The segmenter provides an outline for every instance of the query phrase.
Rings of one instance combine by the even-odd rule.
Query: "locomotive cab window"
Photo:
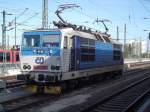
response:
[[[60,36],[58,35],[45,35],[42,37],[42,41],[43,47],[59,47],[60,45]]]
[[[121,51],[117,50],[114,50],[113,53],[113,59],[116,60],[120,60],[121,58]]]
[[[23,42],[23,46],[28,48],[35,47],[40,47],[40,36],[38,35],[24,35]]]

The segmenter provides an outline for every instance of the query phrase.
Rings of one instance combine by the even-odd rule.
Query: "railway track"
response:
[[[51,96],[31,96],[24,98],[20,98],[22,99],[15,100],[5,103],[4,103],[1,105],[5,108],[5,112],[17,112],[15,111],[20,112],[24,112],[28,111],[26,109],[28,108],[32,110],[35,110],[31,108],[37,108],[37,104],[38,105],[42,107],[47,104],[51,102],[53,102],[59,99],[60,98],[62,97],[54,96],[49,95]],[[65,94],[65,95],[69,94],[69,92],[63,94]],[[144,72],[142,71],[140,71],[140,74]],[[66,112],[70,112],[72,111],[68,111]],[[32,112],[31,110],[30,112]],[[12,105],[13,104],[15,105]],[[21,111],[18,111],[19,110]]]
[[[21,109],[21,110],[25,107],[26,109],[29,105],[32,109],[31,105],[32,106],[34,107],[37,103],[38,104],[42,102],[46,102],[44,101],[49,102],[53,100],[53,99],[57,99],[60,97],[52,96],[45,95],[47,96],[43,95],[44,96],[40,95],[31,95],[31,96],[19,98],[11,101],[4,102],[1,104],[5,111],[6,112],[15,112],[17,110]],[[138,74],[144,73],[142,72],[146,70],[144,69],[140,69],[142,70],[134,71],[132,70],[131,74],[130,75],[133,73],[135,74],[140,73]],[[11,85],[10,88],[13,87],[11,84],[9,85]],[[24,82],[22,83],[21,81],[20,83],[24,84]],[[15,87],[16,87],[15,83],[14,86]],[[129,73],[128,74],[129,76]]]
[[[147,77],[137,82],[130,84],[129,86],[122,89],[114,94],[110,95],[110,96],[103,100],[97,101],[97,103],[90,105],[79,112],[111,112],[109,111],[114,112],[132,112],[132,108],[134,104],[148,93],[150,92],[150,76]]]
[[[21,98],[16,99],[11,101],[8,101],[1,103],[2,108],[3,106],[3,111],[6,112],[15,112],[20,109],[23,109],[25,107],[31,106],[29,107],[34,106],[36,106],[36,104],[46,101],[50,101],[55,99],[58,98],[58,97],[50,95],[45,95],[33,94],[33,95]]]
[[[21,86],[26,84],[26,82],[25,81],[17,80],[10,80],[12,81],[7,81],[6,86],[7,89]]]

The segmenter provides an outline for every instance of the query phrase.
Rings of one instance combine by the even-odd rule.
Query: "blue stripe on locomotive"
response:
[[[80,39],[77,39],[78,42],[75,42],[79,44],[77,44],[77,48],[75,48],[79,50],[77,50],[78,52],[79,53],[75,55],[78,57],[80,56],[80,60],[79,67],[77,64],[77,68],[81,69],[85,69],[99,67],[110,66],[114,65],[123,64],[122,55],[120,60],[114,60],[113,57],[113,51],[114,49],[112,44],[110,43],[104,43],[99,41],[95,41],[95,61],[91,61],[85,62],[81,61],[81,50],[79,48]],[[117,49],[120,50],[122,49]],[[79,52],[80,50],[80,54]]]
[[[60,56],[60,48],[56,47],[50,48],[52,49],[48,48],[43,48],[41,44],[40,47],[36,48],[26,48],[22,47],[21,51],[21,55],[24,56],[35,56],[39,55],[40,57],[40,55],[45,56]],[[59,31],[34,31],[32,32],[24,32],[23,35],[39,35],[40,37],[44,35],[61,35],[61,32]],[[44,50],[45,52],[42,54],[33,53],[33,50],[38,50],[36,49],[40,50]],[[50,54],[50,49],[52,51]]]
[[[21,49],[21,54],[22,56],[60,56],[60,48],[51,48],[51,49],[48,49],[48,48],[23,48]],[[44,53],[43,54],[38,54],[33,52],[34,50],[44,50]],[[52,50],[50,51],[50,50]],[[51,53],[50,52],[51,52]]]

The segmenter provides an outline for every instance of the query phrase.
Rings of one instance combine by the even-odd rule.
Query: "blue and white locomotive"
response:
[[[78,26],[67,23],[61,18],[59,14],[62,10],[66,9],[66,5],[61,5],[59,9],[56,12],[57,16],[59,17],[62,22],[57,22],[59,23],[54,22],[54,25],[58,27],[55,29],[51,29],[43,30],[45,29],[37,30],[27,31],[23,33],[22,39],[22,43],[20,59],[21,63],[22,74],[16,77],[20,80],[26,80],[30,86],[31,90],[35,92],[41,91],[45,93],[56,93],[61,92],[62,89],[66,87],[66,85],[73,86],[77,84],[81,81],[85,79],[85,80],[90,79],[94,77],[102,77],[115,75],[119,74],[121,75],[123,68],[123,58],[122,45],[117,42],[113,41],[110,36],[106,33],[96,31],[92,31],[82,26],[76,27]],[[72,8],[72,4],[68,6]]]
[[[114,73],[112,72],[120,73],[123,69],[123,62],[122,45],[115,42],[110,38],[107,34],[82,30],[76,29],[69,27],[63,27],[58,29],[46,30],[39,30],[24,32],[22,41],[21,54],[20,58],[21,62],[22,75],[18,75],[18,79],[23,79],[28,81],[35,85],[43,85],[44,89],[46,85],[46,87],[57,85],[57,88],[60,83],[65,83],[65,81],[73,80],[77,80],[81,78],[85,78],[106,73]]]

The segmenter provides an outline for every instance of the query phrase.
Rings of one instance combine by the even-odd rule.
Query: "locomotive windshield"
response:
[[[43,47],[59,47],[60,45],[60,35],[45,35],[42,37],[43,43]]]
[[[36,47],[40,47],[40,36],[38,35],[24,35],[23,42],[23,46],[27,48]]]

